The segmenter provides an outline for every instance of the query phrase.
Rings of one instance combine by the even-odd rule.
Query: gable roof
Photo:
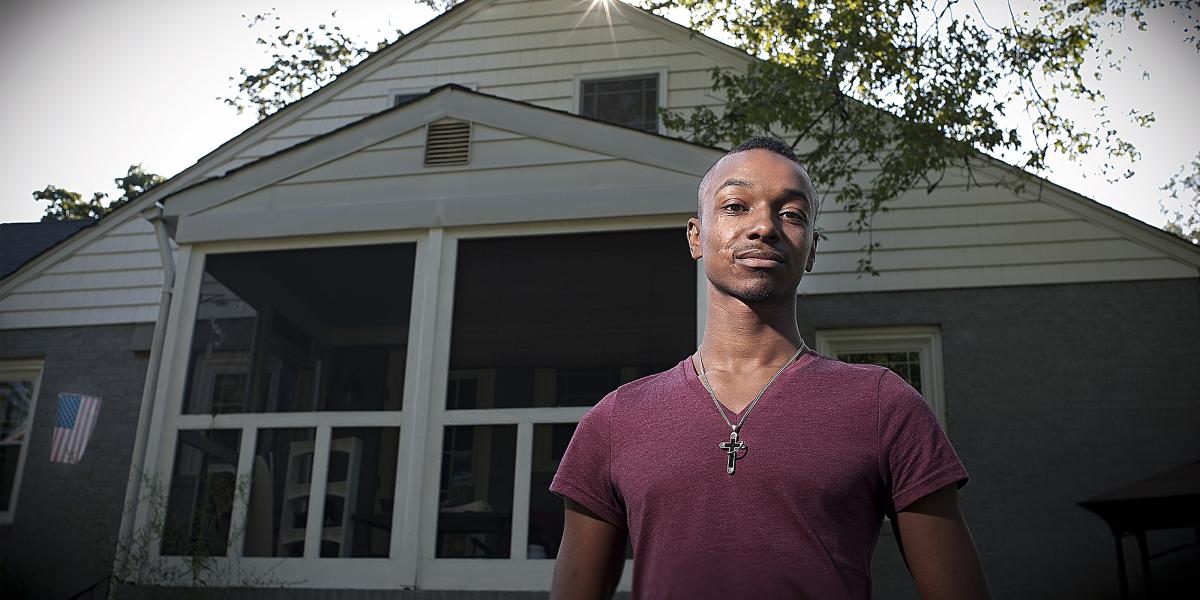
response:
[[[294,122],[344,89],[361,81],[405,54],[419,48],[499,0],[467,0],[376,52],[323,87],[287,106],[249,128],[199,159],[196,163],[89,228],[33,258],[0,279],[0,296],[132,218],[162,199],[196,183],[214,168],[229,161],[241,151]],[[1189,243],[1061,187],[1039,180],[1055,193],[1047,202],[1057,202],[1107,228],[1138,238],[1140,242],[1191,264],[1200,266],[1196,249]],[[756,59],[746,53],[637,7],[620,5],[621,15],[629,22],[709,57],[721,64],[738,65],[748,64]],[[1019,171],[1016,167],[988,159],[997,169]]]
[[[420,98],[379,113],[180,190],[165,199],[165,218],[177,224],[177,238],[182,244],[190,241],[318,233],[334,219],[347,217],[340,201],[323,207],[302,207],[289,200],[289,211],[310,211],[291,221],[291,226],[317,229],[289,229],[278,211],[273,215],[274,223],[255,222],[243,209],[223,216],[224,205],[263,195],[269,187],[290,181],[290,185],[346,176],[337,168],[352,156],[379,151],[398,137],[418,136],[426,124],[446,118],[463,120],[568,153],[575,153],[590,160],[616,160],[631,170],[661,173],[660,180],[622,181],[602,174],[598,167],[585,170],[567,180],[514,190],[497,188],[468,192],[445,190],[407,205],[404,212],[387,203],[357,202],[359,224],[367,230],[490,223],[525,218],[558,218],[676,213],[694,210],[695,181],[723,151],[669,137],[478,92],[453,84],[442,85]],[[495,171],[497,167],[521,168],[538,165],[515,155],[486,165],[410,169],[389,160],[382,166],[372,166],[368,177],[447,176],[461,180],[469,171]],[[481,192],[489,197],[490,210],[483,210],[477,202]],[[575,189],[570,198],[561,198],[562,189]],[[611,191],[618,188],[630,193],[615,198]],[[313,212],[328,212],[327,219]],[[517,205],[531,208],[525,213]]]
[[[424,43],[438,33],[497,0],[466,0],[368,57],[338,76],[331,82],[263,119],[198,159],[194,164],[101,219],[92,227],[52,247],[0,278],[0,296],[5,294],[72,253],[150,208],[162,198],[200,179],[211,169],[235,156],[237,152],[296,120],[306,111],[316,107],[338,89],[366,76],[367,72],[386,65],[397,53]]]
[[[193,183],[162,198],[169,202],[164,214],[169,218],[182,214],[187,209],[179,208],[177,198],[185,196],[196,187],[205,186],[212,193],[213,186],[246,173],[266,168],[263,164],[304,152],[308,168],[353,152],[349,147],[364,148],[404,129],[404,125],[386,127],[383,132],[356,138],[337,155],[327,152],[334,144],[333,139],[358,135],[403,111],[411,115],[400,120],[414,127],[447,117],[485,123],[534,136],[666,168],[691,172],[704,160],[700,174],[725,150],[700,144],[677,137],[639,129],[473,90],[459,84],[447,83],[436,87],[416,98],[237,167],[225,173]],[[671,142],[670,152],[664,152],[665,148],[641,145],[649,137]],[[598,130],[588,129],[592,124],[608,134],[596,137]]]

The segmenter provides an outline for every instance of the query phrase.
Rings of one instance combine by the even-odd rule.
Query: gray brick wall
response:
[[[1200,280],[1170,280],[800,297],[799,318],[804,336],[812,343],[816,329],[900,325],[940,325],[942,336],[948,432],[973,478],[962,494],[962,503],[997,598],[1117,598],[1115,551],[1105,523],[1074,503],[1116,486],[1200,457]],[[146,361],[129,351],[131,327],[0,332],[0,350],[5,358],[45,357],[46,367],[16,523],[2,532],[5,598],[63,598],[109,569]],[[48,447],[55,397],[59,390],[103,394],[105,403],[92,445],[80,466],[50,464]],[[200,597],[226,600],[411,598],[416,599],[543,599],[539,593],[489,592],[226,589],[205,591]],[[917,597],[891,537],[881,537],[873,571],[876,598]],[[1194,584],[1200,548],[1155,561],[1153,567],[1158,590]],[[175,598],[182,590],[120,588],[120,598]],[[1151,545],[1160,549],[1175,540],[1168,534],[1151,534]],[[1133,585],[1141,584],[1131,544],[1127,547]]]
[[[993,591],[998,598],[1117,598],[1115,545],[1104,521],[1074,504],[1111,488],[1200,458],[1200,281],[1195,279],[840,295],[801,297],[798,311],[804,337],[812,343],[817,329],[901,325],[941,325],[948,433],[973,478],[961,494],[963,509],[984,561]],[[877,598],[917,597],[891,537],[883,536],[878,545],[873,574]],[[1156,588],[1188,587],[1191,593],[1200,593],[1195,567],[1200,564],[1200,548],[1153,562]],[[1134,586],[1141,586],[1134,544],[1128,540],[1126,554]],[[1152,533],[1152,552],[1176,542],[1175,533]]]
[[[0,595],[11,600],[24,598],[55,599],[69,597],[110,572],[117,535],[148,358],[145,352],[134,353],[134,325],[0,331],[0,359],[38,358],[45,362],[13,525],[0,527],[2,555],[0,562]],[[49,457],[58,393],[71,392],[102,396],[99,417],[81,461],[76,464],[51,463]]]
[[[331,590],[309,589],[254,589],[237,588],[201,592],[196,598],[219,598],[223,600],[543,600],[549,598],[549,592],[478,591],[400,590]],[[152,600],[181,597],[178,589],[152,587],[119,587],[117,596],[123,600]],[[627,594],[618,594],[618,600],[627,598]]]

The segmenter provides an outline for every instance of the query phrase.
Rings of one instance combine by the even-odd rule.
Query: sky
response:
[[[129,164],[142,163],[147,171],[171,177],[255,123],[254,114],[239,114],[216,98],[235,93],[229,79],[243,66],[259,68],[269,60],[243,17],[276,8],[285,26],[300,28],[328,21],[328,14],[337,9],[336,21],[352,38],[375,41],[398,29],[408,33],[437,14],[417,1],[211,0],[200,2],[137,0],[0,0],[0,132],[5,142],[0,150],[0,222],[37,221],[45,209],[30,194],[51,184],[84,194],[100,191],[119,197],[112,179],[124,175]],[[1158,189],[1200,150],[1200,113],[1194,106],[1200,95],[1200,53],[1183,41],[1182,22],[1175,13],[1151,13],[1147,32],[1131,29],[1105,37],[1105,45],[1129,56],[1124,69],[1099,82],[1114,116],[1133,108],[1156,112],[1157,124],[1146,130],[1114,120],[1119,132],[1143,153],[1132,178],[1111,184],[1097,174],[1104,157],[1096,156],[1075,162],[1053,157],[1048,179],[1157,227],[1167,222],[1157,201],[1166,195]],[[1092,106],[1067,107],[1078,121],[1095,122]],[[987,12],[1006,6],[991,0],[978,0]]]

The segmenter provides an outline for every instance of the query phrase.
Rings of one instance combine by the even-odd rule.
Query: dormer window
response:
[[[583,116],[650,132],[658,132],[659,73],[580,80],[580,96],[579,113]]]

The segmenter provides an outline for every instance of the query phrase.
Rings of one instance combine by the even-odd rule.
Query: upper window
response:
[[[469,89],[476,92],[479,84],[470,82],[444,81],[442,83],[427,86],[395,88],[388,91],[387,96],[389,102],[388,107],[394,107],[399,106],[413,101],[426,95],[433,90],[443,85],[452,83]]]
[[[41,361],[0,361],[0,524],[12,524],[17,497],[38,391],[41,373]]]
[[[398,106],[409,102],[425,95],[424,93],[398,93],[392,95],[393,101],[392,106]]]
[[[659,74],[648,74],[633,76],[581,80],[580,85],[580,115],[616,124],[652,132],[658,131]]]
[[[944,428],[946,426],[944,412],[940,331],[935,327],[894,327],[886,328],[827,330],[816,332],[816,351],[849,363],[866,363],[887,367],[901,377],[920,393],[928,402]]]

